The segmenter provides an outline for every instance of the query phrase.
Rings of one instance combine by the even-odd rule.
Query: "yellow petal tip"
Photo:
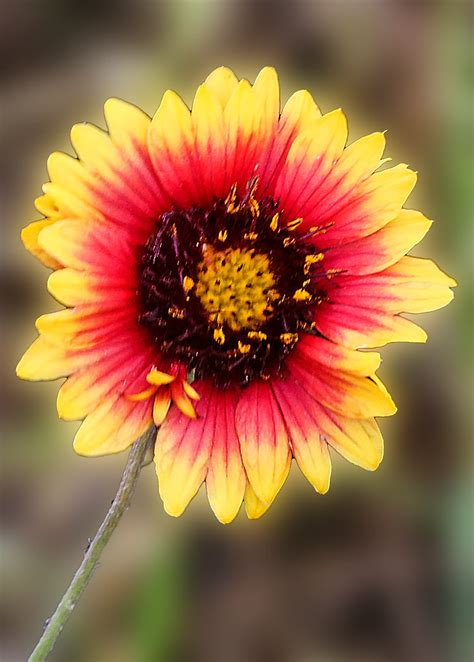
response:
[[[234,510],[230,511],[220,511],[216,509],[213,509],[214,514],[217,519],[221,524],[228,525],[232,523],[235,519],[240,509],[240,505],[237,511]]]
[[[163,506],[165,511],[168,515],[176,518],[180,517],[183,513],[185,509],[186,508],[181,505],[176,503],[170,503],[167,501],[163,501]]]
[[[16,366],[15,370],[16,376],[20,379],[24,380],[28,380],[28,371],[26,367],[25,355],[20,360]]]

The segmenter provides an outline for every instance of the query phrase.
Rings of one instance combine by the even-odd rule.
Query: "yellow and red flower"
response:
[[[210,504],[220,522],[231,522],[244,499],[248,517],[257,518],[269,507],[288,475],[292,457],[318,492],[328,491],[331,470],[330,447],[364,469],[375,470],[383,456],[383,442],[374,417],[394,414],[396,406],[375,374],[380,362],[379,353],[357,351],[396,341],[425,342],[426,332],[399,313],[419,313],[445,306],[452,298],[453,281],[428,260],[405,256],[422,238],[432,224],[419,212],[402,208],[416,181],[416,174],[404,164],[382,169],[385,138],[379,131],[347,145],[347,121],[341,109],[322,115],[308,91],[295,92],[280,111],[278,78],[273,68],[263,68],[253,85],[220,67],[198,88],[191,111],[175,93],[167,90],[153,119],[121,100],[111,99],[104,104],[108,133],[90,124],[74,125],[70,138],[78,158],[55,152],[48,160],[49,179],[35,205],[45,218],[28,225],[21,234],[26,247],[53,271],[47,283],[50,293],[68,308],[38,318],[39,336],[18,364],[18,376],[34,381],[68,377],[60,388],[57,405],[61,419],[84,419],[74,441],[75,451],[86,456],[122,452],[154,422],[159,427],[154,451],[160,491],[167,513],[179,516],[205,480]]]

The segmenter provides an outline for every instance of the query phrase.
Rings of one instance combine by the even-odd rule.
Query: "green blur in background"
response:
[[[388,129],[387,154],[419,171],[419,183],[408,203],[435,220],[429,235],[412,253],[432,258],[461,284],[450,307],[416,319],[430,332],[428,344],[384,347],[381,374],[400,409],[397,416],[381,422],[386,441],[386,460],[374,475],[335,459],[331,491],[319,497],[293,467],[290,480],[263,519],[249,523],[242,512],[235,523],[225,528],[214,519],[202,490],[180,520],[164,515],[152,466],[143,471],[135,499],[106,550],[92,582],[50,658],[59,662],[145,662],[176,660],[206,662],[293,662],[466,661],[474,658],[472,623],[474,608],[472,456],[472,299],[469,291],[472,280],[473,247],[472,8],[462,0],[276,0],[169,0],[95,0],[20,0],[5,10],[0,29],[3,77],[3,260],[5,338],[2,471],[1,661],[23,661],[38,639],[44,619],[51,614],[113,498],[126,455],[89,459],[74,455],[72,441],[77,425],[56,420],[55,400],[58,384],[30,384],[17,381],[13,370],[22,352],[35,337],[33,319],[59,307],[46,293],[47,271],[22,249],[19,229],[39,217],[32,204],[47,176],[45,162],[50,151],[71,149],[67,139],[71,124],[86,120],[103,125],[102,104],[110,96],[123,97],[153,114],[166,87],[176,89],[190,103],[193,91],[213,68],[225,64],[252,81],[262,65],[273,64],[280,74],[283,100],[295,89],[308,88],[325,113],[341,105],[349,117],[350,141],[372,131]]]

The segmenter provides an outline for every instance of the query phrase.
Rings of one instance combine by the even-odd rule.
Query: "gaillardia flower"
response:
[[[49,179],[35,205],[45,217],[27,226],[21,235],[27,249],[53,270],[48,281],[49,292],[68,308],[42,316],[37,320],[38,337],[20,361],[17,375],[33,381],[66,377],[56,401],[61,419],[84,419],[74,441],[75,451],[88,456],[122,452],[154,422],[157,427],[155,459],[161,497],[168,514],[179,516],[205,480],[211,508],[221,522],[231,522],[244,500],[248,517],[257,518],[269,507],[288,475],[292,457],[318,493],[326,493],[331,478],[330,448],[364,469],[375,470],[383,456],[383,442],[374,417],[394,414],[396,406],[375,373],[381,360],[377,352],[358,351],[396,341],[425,342],[426,332],[399,313],[420,313],[442,307],[452,299],[453,281],[428,260],[405,255],[426,233],[431,223],[419,212],[402,208],[416,181],[416,174],[404,164],[383,168],[384,133],[376,132],[347,145],[347,120],[340,109],[323,115],[307,91],[295,92],[280,111],[278,78],[273,68],[263,68],[253,85],[220,67],[197,90],[191,111],[176,93],[167,90],[153,119],[134,106],[114,98],[105,103],[106,132],[90,124],[74,125],[70,138],[78,158],[54,152],[48,160]]]

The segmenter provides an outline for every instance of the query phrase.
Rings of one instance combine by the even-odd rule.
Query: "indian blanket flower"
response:
[[[108,132],[86,123],[74,125],[70,136],[77,158],[56,151],[48,159],[49,178],[35,205],[44,218],[29,225],[21,233],[26,248],[52,270],[47,289],[66,308],[37,319],[38,337],[18,364],[18,376],[34,381],[66,377],[56,400],[61,419],[84,419],[74,439],[76,452],[88,456],[116,453],[129,447],[153,422],[157,427],[155,462],[161,496],[168,514],[180,516],[205,480],[210,505],[219,520],[226,523],[234,519],[243,501],[249,518],[257,518],[267,510],[285,481],[293,458],[318,493],[329,489],[332,450],[365,469],[374,470],[383,458],[383,441],[374,417],[393,415],[397,408],[375,373],[381,360],[377,352],[358,351],[396,341],[425,342],[426,332],[399,313],[420,313],[444,306],[451,300],[454,282],[429,260],[405,255],[422,239],[432,223],[419,212],[402,208],[416,181],[416,174],[404,164],[382,168],[385,136],[379,131],[347,145],[347,121],[341,109],[322,114],[307,90],[295,92],[280,111],[278,78],[273,68],[264,67],[252,85],[225,68],[216,69],[199,87],[190,110],[176,93],[167,90],[153,119],[134,106],[114,98],[104,104]]]

